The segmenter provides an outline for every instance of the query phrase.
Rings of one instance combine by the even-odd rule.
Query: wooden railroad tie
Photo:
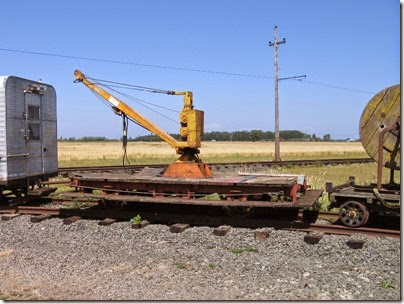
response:
[[[1,220],[3,221],[7,221],[15,218],[19,216],[21,214],[14,213],[12,214],[5,214],[1,216]]]
[[[256,231],[254,235],[255,240],[264,241],[269,237],[270,232],[268,231]]]
[[[320,232],[316,232],[312,233],[309,233],[304,236],[304,242],[306,242],[308,244],[313,245],[319,243],[319,242],[323,237],[324,233]]]
[[[190,225],[189,224],[177,223],[170,226],[170,232],[175,233],[181,233],[190,227]]]
[[[103,226],[107,226],[112,224],[116,222],[116,220],[115,219],[107,218],[105,219],[104,219],[98,222],[98,225]]]
[[[79,216],[72,216],[67,218],[66,217],[63,221],[63,224],[68,225],[73,223],[81,219],[81,217]]]
[[[358,239],[352,238],[348,240],[346,244],[351,248],[354,249],[362,249],[365,242],[366,241],[362,239]]]
[[[132,223],[131,226],[133,229],[140,229],[145,227],[149,225],[150,223],[150,222],[146,220],[143,220],[139,223]]]
[[[231,227],[227,226],[220,226],[213,229],[213,234],[217,236],[225,236],[229,231]]]
[[[52,215],[48,215],[44,214],[43,215],[33,216],[31,216],[30,221],[33,223],[37,223],[42,221],[46,219],[48,219],[52,217]]]

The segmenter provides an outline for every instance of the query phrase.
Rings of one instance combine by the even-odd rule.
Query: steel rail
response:
[[[365,163],[370,163],[375,161],[371,158],[348,158],[344,159],[321,159],[299,160],[277,161],[248,162],[220,163],[211,163],[207,164],[212,168],[217,169],[223,168],[240,167],[247,167],[245,166],[254,167],[264,167],[285,166],[296,165],[294,166],[313,165],[335,165],[342,164]],[[115,170],[140,170],[146,167],[154,168],[158,168],[167,166],[169,164],[150,164],[146,165],[135,165],[125,166],[125,167],[121,165],[117,166],[95,166],[73,167],[59,167],[59,173],[66,173],[74,171],[92,171]]]
[[[78,209],[64,208],[54,207],[56,208],[31,206],[2,206],[0,209],[0,214],[17,214],[36,215],[67,216],[77,215],[87,218],[106,218],[106,217],[122,219],[126,219],[134,213],[132,212],[120,212],[104,210]],[[352,228],[344,226],[329,224],[317,224],[313,223],[303,224],[294,224],[287,221],[274,221],[273,223],[280,228],[293,231],[316,232],[322,232],[327,234],[346,235],[352,235],[358,233],[362,233],[371,236],[379,236],[396,238],[400,238],[400,230],[395,230],[375,228],[366,227]],[[267,227],[271,225],[272,221],[266,221],[251,219],[234,219],[228,218],[229,222],[234,226],[247,227]],[[192,215],[192,220],[200,220],[205,221],[210,220],[210,225],[215,225],[217,224],[211,216],[196,215]],[[169,214],[165,214],[162,218],[166,221],[169,219],[174,220],[184,220],[187,215]],[[159,220],[159,215],[155,213],[149,213],[148,215],[152,221]],[[329,213],[324,215],[330,215]]]
[[[394,230],[377,228],[363,227],[353,228],[345,226],[340,225],[318,224],[312,223],[309,228],[290,228],[293,230],[303,231],[310,232],[321,232],[329,234],[347,235],[351,235],[357,233],[361,233],[372,236],[384,236],[396,238],[400,238],[400,230]]]

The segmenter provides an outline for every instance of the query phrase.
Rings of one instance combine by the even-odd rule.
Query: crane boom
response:
[[[123,114],[132,119],[137,123],[159,137],[171,146],[176,149],[176,153],[181,155],[175,163],[169,165],[165,171],[164,176],[169,177],[211,177],[212,173],[209,167],[205,164],[201,162],[197,155],[201,146],[201,137],[203,133],[203,128],[204,112],[193,109],[192,92],[188,91],[161,91],[171,95],[184,95],[184,105],[180,115],[180,133],[181,141],[177,140],[165,131],[136,111],[123,101],[91,82],[81,71],[77,70],[74,73],[77,82],[81,82],[108,102],[119,115]]]
[[[123,101],[109,93],[92,82],[80,71],[76,70],[74,73],[77,80],[83,83],[90,89],[95,92],[108,102],[111,106],[117,109],[132,119],[151,132],[155,134],[170,145],[175,148],[184,147],[186,143],[179,142],[173,137],[165,131],[137,112]]]

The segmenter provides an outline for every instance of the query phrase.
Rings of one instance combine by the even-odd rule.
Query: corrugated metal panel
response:
[[[12,76],[8,76],[4,81],[0,83],[0,155],[8,155],[5,171],[2,166],[3,162],[0,161],[0,180],[12,180],[36,175],[49,174],[57,172],[57,135],[56,112],[56,94],[54,88],[50,85]],[[32,128],[39,125],[39,138],[32,138],[27,140],[27,136],[30,124]],[[28,114],[28,105],[39,107],[39,118],[30,118]],[[24,92],[28,87],[34,85],[42,88],[43,94]],[[6,115],[1,116],[2,106]],[[2,135],[5,139],[1,143]],[[5,147],[1,147],[2,143]]]
[[[1,76],[0,79],[0,180],[7,180],[7,158],[3,156],[7,155],[6,132],[6,109],[5,102],[6,104],[5,97],[5,84],[6,82],[8,77]]]

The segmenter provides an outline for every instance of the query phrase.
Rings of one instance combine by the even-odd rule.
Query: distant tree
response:
[[[306,136],[310,136],[297,130],[282,130],[284,131],[280,131],[280,138],[284,140],[301,140],[305,139]]]
[[[268,131],[266,132],[264,132],[264,140],[273,140],[275,139],[275,135],[274,132]]]
[[[107,141],[111,141],[105,137],[101,137],[87,136],[88,137],[83,137],[79,139],[78,140],[78,141],[89,142],[94,142]]]
[[[207,132],[203,134],[202,140],[207,141],[249,141],[270,140],[274,140],[274,132],[271,131],[253,130],[250,131],[244,130],[242,131],[231,131],[233,132],[217,131]],[[284,140],[304,140],[312,137],[309,135],[297,130],[281,130],[280,133],[280,138]],[[161,141],[161,139],[155,135],[151,134],[149,135],[139,136],[135,138],[130,138],[130,140],[135,141]],[[179,141],[180,137],[179,134],[169,134]]]
[[[323,140],[326,141],[330,141],[331,139],[331,135],[330,134],[326,134],[323,136]]]
[[[250,137],[253,142],[257,141],[261,139],[262,139],[263,135],[263,132],[260,130],[252,130],[250,133]]]

